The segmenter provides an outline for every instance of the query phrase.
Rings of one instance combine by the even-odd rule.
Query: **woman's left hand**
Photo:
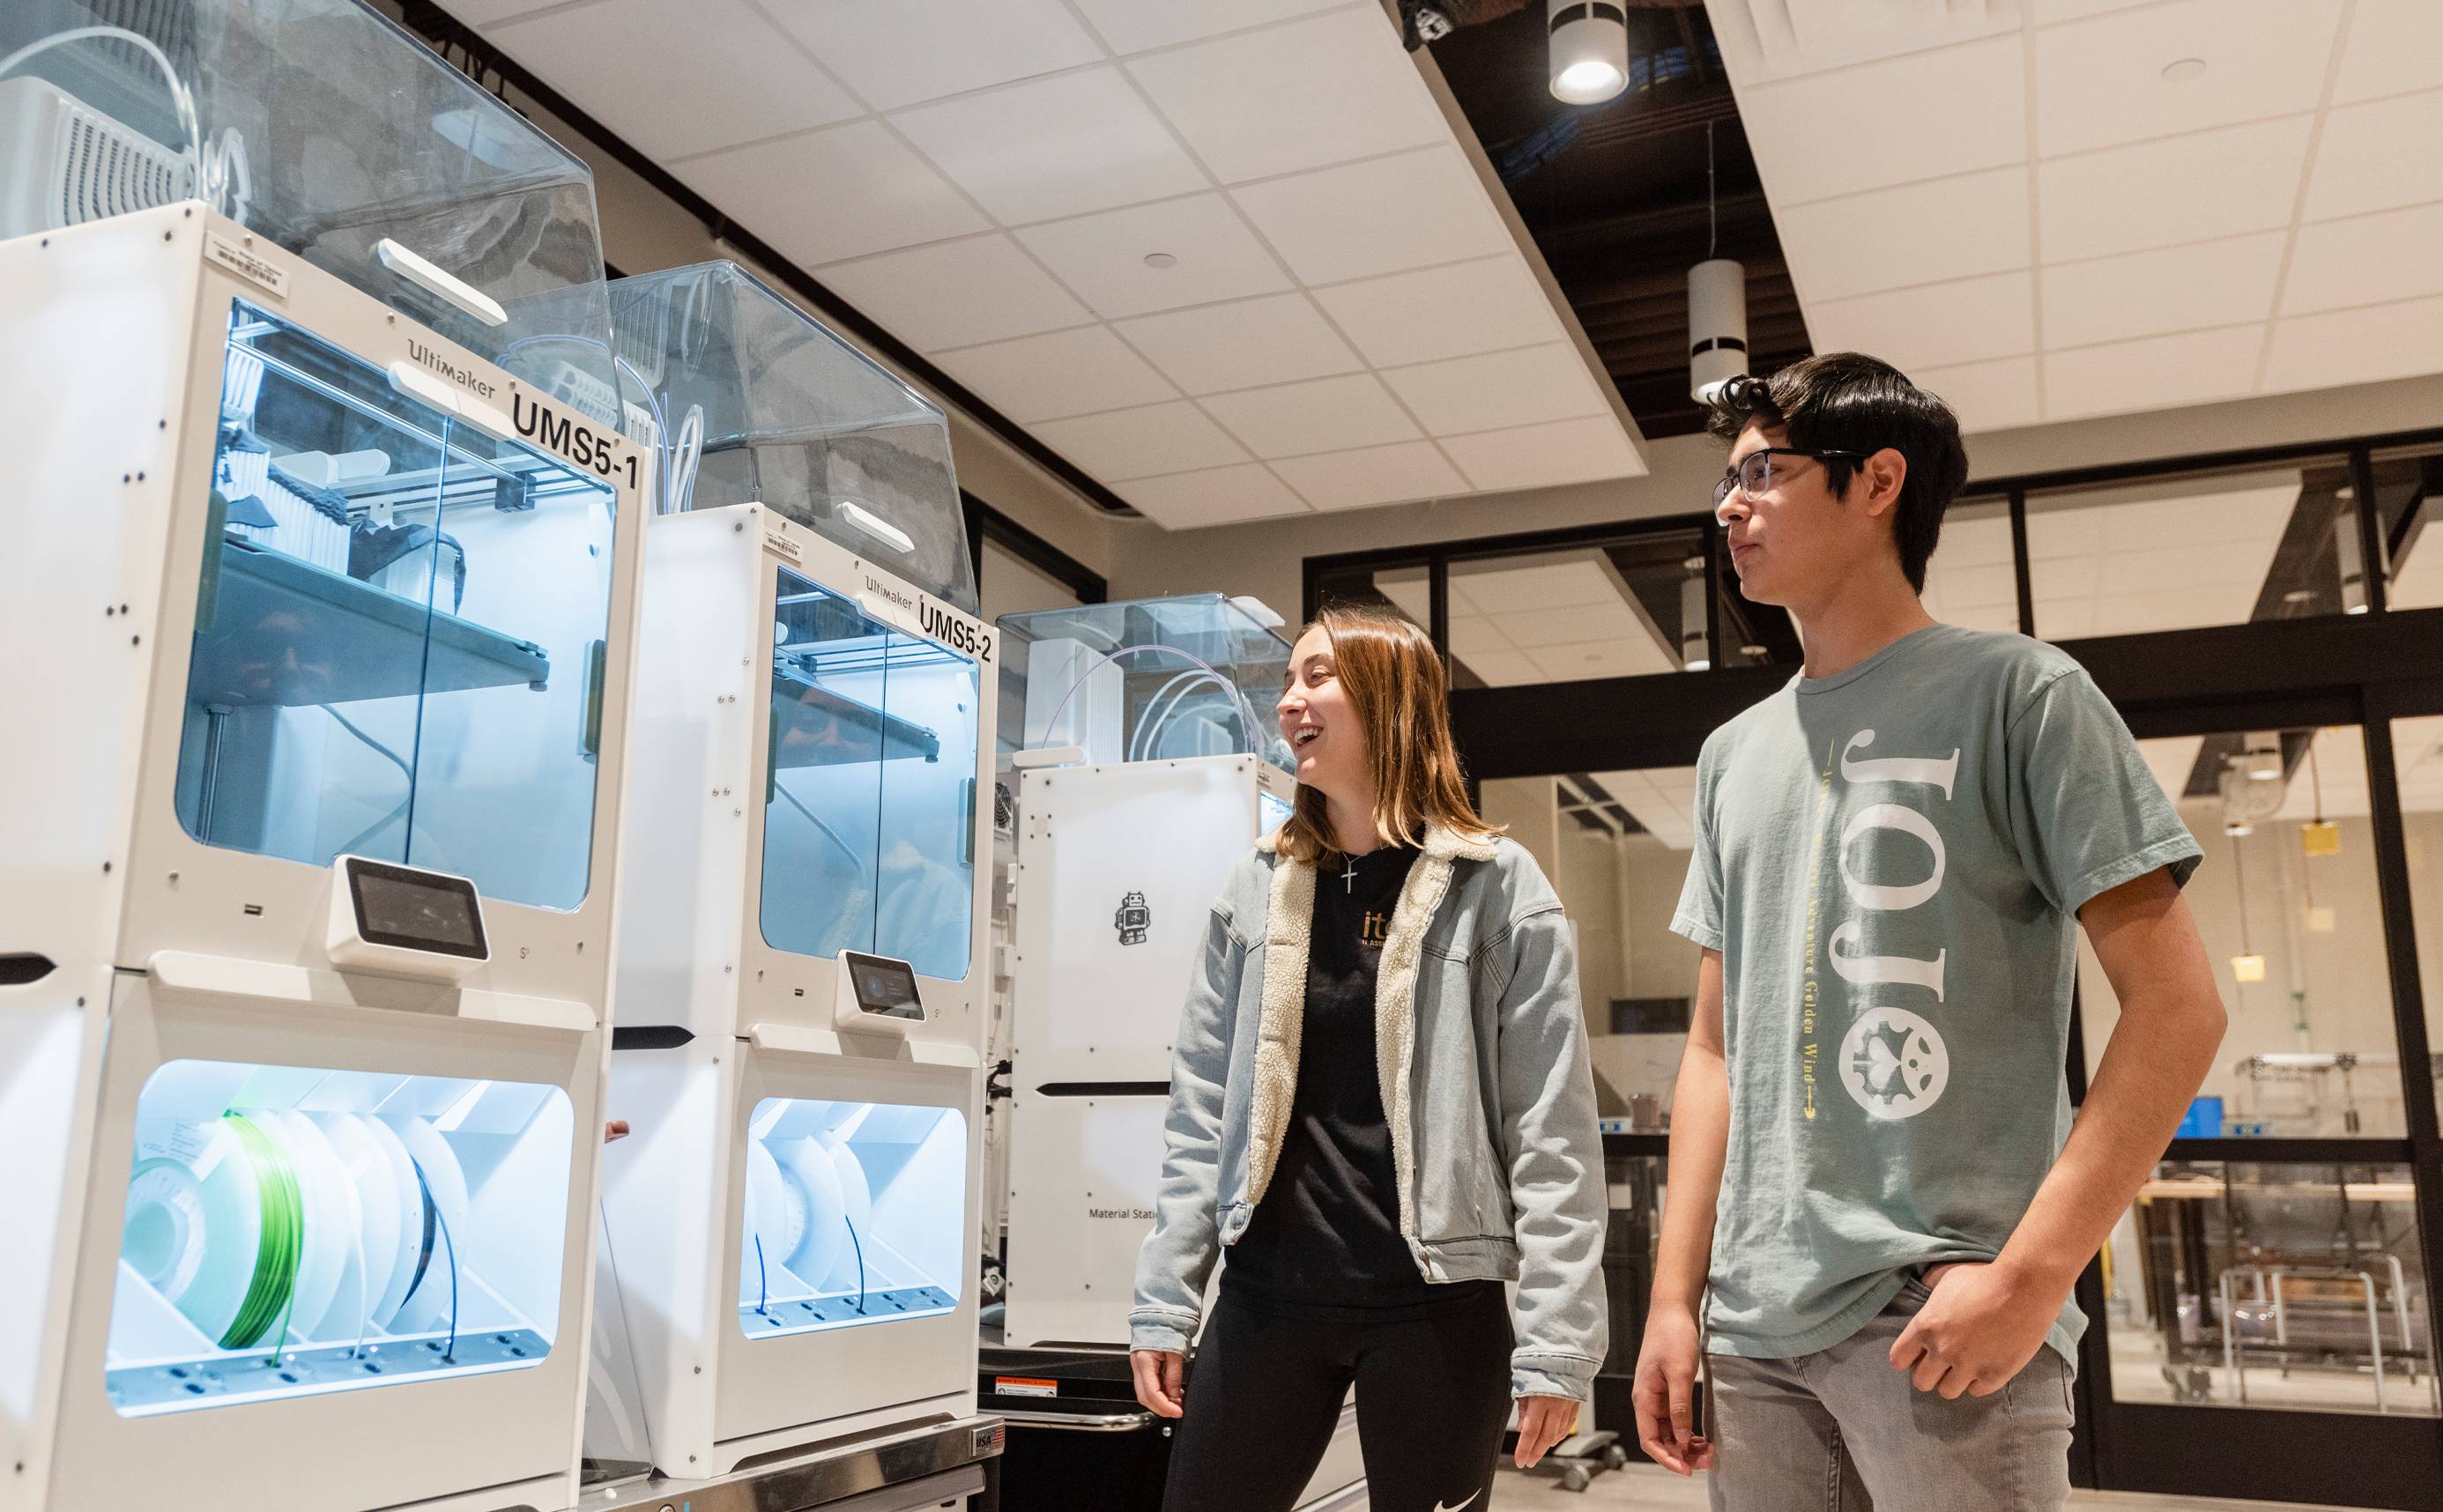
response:
[[[1581,1404],[1573,1398],[1547,1396],[1527,1396],[1518,1399],[1519,1419],[1515,1459],[1517,1467],[1523,1470],[1533,1467],[1546,1453],[1574,1431]]]

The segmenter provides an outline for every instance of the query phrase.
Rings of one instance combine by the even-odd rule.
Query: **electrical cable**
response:
[[[227,1350],[251,1349],[279,1321],[284,1339],[303,1255],[303,1225],[302,1197],[295,1173],[283,1148],[264,1130],[240,1113],[227,1112],[222,1117],[255,1178],[260,1223],[253,1275],[235,1317],[218,1343]]]
[[[361,1356],[370,1326],[371,1299],[369,1295],[363,1226],[361,1222],[354,1231],[353,1242],[358,1285],[358,1298],[356,1311],[359,1323],[356,1340],[347,1357],[356,1358]]]
[[[704,412],[701,405],[692,405],[681,424],[673,448],[671,485],[665,493],[673,514],[691,509],[692,492],[703,451]]]
[[[344,729],[363,743],[396,766],[408,782],[409,793],[396,806],[342,844],[335,854],[358,854],[359,847],[391,823],[406,814],[413,801],[414,783],[413,769],[397,753],[361,729],[332,706],[320,705]]]
[[[1226,683],[1222,674],[1212,665],[1172,647],[1155,644],[1123,647],[1101,657],[1080,673],[1047,720],[1038,742],[1050,738],[1051,731],[1057,723],[1068,703],[1092,674],[1122,657],[1135,654],[1157,653],[1174,656]],[[1255,744],[1254,727],[1241,708],[1237,711],[1242,730],[1251,746]]]
[[[454,1248],[454,1242],[445,1214],[438,1213],[437,1206],[434,1211],[439,1222],[439,1230],[444,1242],[450,1283],[450,1312],[447,1342],[442,1357],[444,1364],[454,1364],[454,1350],[459,1322],[459,1266]]]
[[[1709,228],[1708,261],[1715,259],[1717,254],[1717,206],[1716,189],[1715,121],[1707,120],[1708,175],[1708,224]]]
[[[773,784],[774,791],[812,823],[857,867],[860,881],[866,876],[865,859],[839,835],[835,829],[813,811],[775,777]]]
[[[1158,718],[1154,712],[1166,696],[1173,700],[1174,709],[1185,701],[1188,693],[1206,681],[1216,681],[1226,695],[1236,695],[1236,687],[1205,672],[1190,670],[1176,675],[1159,688],[1141,709],[1136,735],[1130,741],[1128,754],[1130,760],[1145,759],[1151,752],[1150,734],[1158,732],[1167,716]]]
[[[841,1221],[848,1231],[856,1256],[858,1279],[858,1297],[856,1310],[861,1317],[865,1312],[867,1297],[866,1266],[862,1254],[862,1247],[854,1223],[843,1214]]]

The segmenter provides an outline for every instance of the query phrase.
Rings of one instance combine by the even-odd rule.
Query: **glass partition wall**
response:
[[[1976,483],[1949,515],[1923,596],[1939,619],[1975,628],[2037,634],[2078,657],[2126,719],[2156,778],[2208,853],[2187,892],[2230,1021],[2206,1083],[2163,1157],[2079,1284],[2090,1326],[2082,1348],[2074,1479],[2108,1488],[2405,1507],[2427,1505],[2443,1476],[2443,1405],[2430,1257],[2442,1253],[2443,938],[2443,431]],[[1452,657],[1454,725],[1485,813],[1533,850],[1571,913],[1609,1163],[1644,1179],[1614,1188],[1614,1209],[1645,1215],[1617,1259],[1641,1321],[1678,1067],[1694,997],[1698,952],[1666,929],[1688,860],[1695,760],[1707,734],[1794,674],[1803,657],[1787,615],[1741,599],[1709,516],[1693,514],[1622,525],[1310,559],[1306,610],[1343,600],[1387,604],[1428,629]],[[2091,951],[2082,948],[2078,1013],[2064,1074],[2076,1102],[2104,1061],[2120,1005]],[[1626,1430],[1634,1334],[1597,1383],[1598,1424]]]

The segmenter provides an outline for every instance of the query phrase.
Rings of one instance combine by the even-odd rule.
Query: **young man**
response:
[[[2180,887],[2201,856],[2110,705],[2073,660],[2033,640],[1938,626],[1919,600],[1943,513],[1967,470],[1954,415],[1884,362],[1835,354],[1735,386],[1713,420],[1732,455],[1716,504],[1746,597],[1788,609],[1806,647],[1804,674],[1714,734],[1700,756],[1696,850],[1673,928],[1703,948],[1697,1010],[1675,1096],[1667,1210],[1634,1394],[1643,1447],[1673,1470],[1712,1469],[1712,1505],[1731,1512],[2057,1509],[2066,1498],[2073,1353],[2085,1321],[2069,1293],[2160,1155],[2217,1051],[2225,1014]],[[2077,944],[2074,920],[2091,940],[2122,1011],[2074,1127],[2063,1076]],[[1710,1376],[1706,1435],[1691,1431],[1701,1352]]]

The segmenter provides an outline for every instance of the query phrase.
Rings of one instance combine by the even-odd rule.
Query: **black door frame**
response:
[[[2373,831],[2408,1137],[2383,1139],[2223,1139],[2174,1141],[2167,1158],[2404,1164],[2413,1169],[2427,1282],[2431,1360],[2443,1365],[2443,1162],[2426,1019],[2390,721],[2443,709],[2443,610],[2392,610],[2383,571],[2365,574],[2366,613],[2247,623],[2201,629],[2056,643],[2085,666],[2140,738],[2267,728],[2359,725],[2365,738]],[[2084,1351],[2074,1479],[2114,1489],[2415,1508],[2431,1506],[2443,1476],[2443,1418],[2115,1402],[2109,1394],[2100,1265],[2090,1264],[2078,1290],[2092,1320]],[[1472,780],[1694,764],[1706,737],[1724,720],[1782,686],[1793,670],[1788,664],[1534,686],[1454,688],[1452,723]],[[2005,501],[2011,520],[2020,629],[2034,630],[2026,524],[2031,493],[2346,456],[2365,562],[2383,564],[2397,537],[2379,516],[2372,457],[2379,449],[2443,446],[2443,428],[1997,480],[1973,485],[1961,498]],[[1310,558],[1305,565],[1306,611],[1312,616],[1329,587],[1387,568],[1427,568],[1436,644],[1447,645],[1449,572],[1454,561],[1584,548],[1654,532],[1705,529],[1717,668],[1725,568],[1709,516],[1693,515]],[[1668,1150],[1664,1136],[1607,1136],[1607,1154],[1660,1157]],[[2082,1031],[2074,1013],[2068,1074],[2074,1100],[2086,1090]]]

